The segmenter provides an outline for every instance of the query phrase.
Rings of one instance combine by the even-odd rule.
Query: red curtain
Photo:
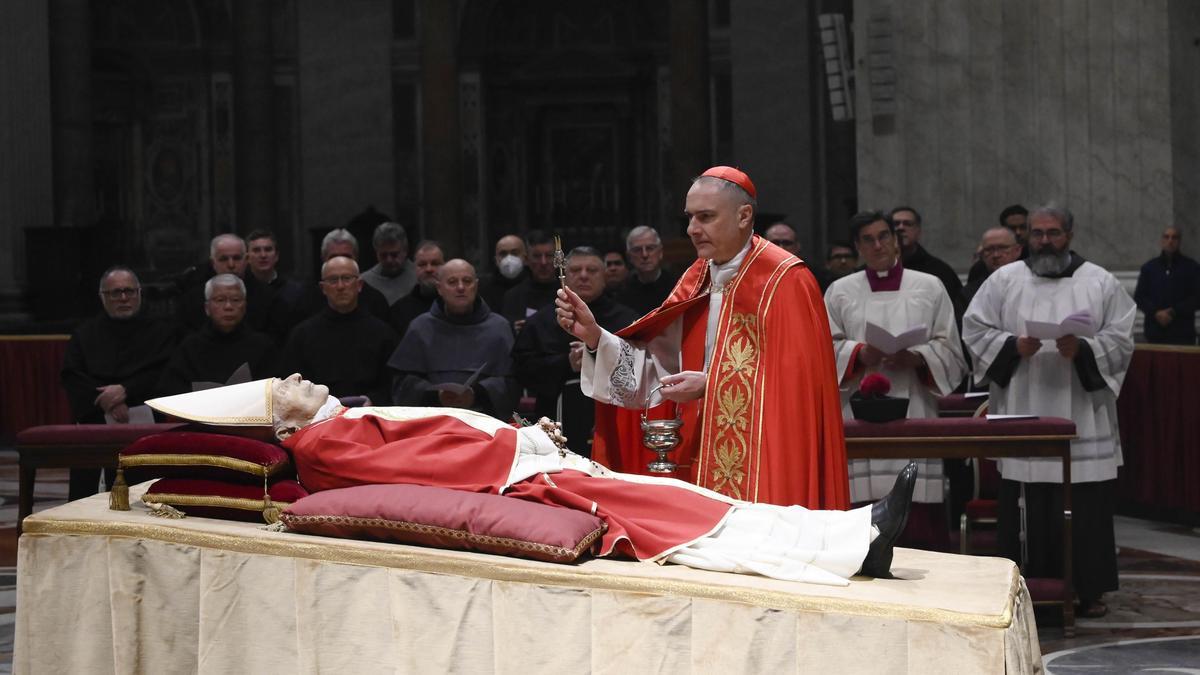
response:
[[[1139,345],[1135,351],[1118,402],[1118,415],[1125,462],[1119,473],[1117,490],[1119,505],[1131,507],[1132,511],[1173,512],[1181,516],[1200,516],[1200,369],[1200,348]]]
[[[68,340],[67,335],[46,335],[42,336],[0,336],[0,438],[10,438],[25,428],[46,424],[70,423],[72,419],[65,393],[60,384],[59,376]]]

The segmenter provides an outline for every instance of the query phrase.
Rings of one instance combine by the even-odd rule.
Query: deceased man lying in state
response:
[[[153,400],[146,403],[166,414],[211,424],[272,425],[278,438],[292,451],[301,483],[311,492],[367,484],[405,483],[495,494],[589,512],[605,520],[609,528],[599,544],[598,556],[621,553],[643,561],[668,562],[715,571],[758,574],[779,579],[845,586],[851,576],[889,577],[894,544],[905,524],[916,475],[915,463],[902,470],[891,494],[875,504],[850,511],[820,511],[738,501],[680,480],[615,473],[568,450],[556,425],[546,420],[520,429],[475,411],[446,408],[392,407],[343,408],[322,386],[293,375],[285,379],[271,379]]]

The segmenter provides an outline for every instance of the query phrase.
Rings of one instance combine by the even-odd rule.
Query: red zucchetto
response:
[[[736,184],[748,193],[751,198],[756,199],[756,189],[748,175],[739,169],[727,166],[716,166],[705,171],[701,176],[706,177],[713,177],[727,181]]]

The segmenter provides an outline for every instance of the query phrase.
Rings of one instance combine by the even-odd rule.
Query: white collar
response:
[[[710,260],[709,267],[711,279],[711,293],[724,293],[724,288],[732,279],[740,267],[751,247],[753,237],[750,237],[739,253],[727,262],[718,264]]]

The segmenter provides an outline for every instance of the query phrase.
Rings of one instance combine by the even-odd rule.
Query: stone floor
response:
[[[1079,619],[1075,638],[1063,638],[1060,611],[1053,607],[1037,608],[1039,634],[1047,674],[1053,675],[1109,673],[1200,673],[1200,530],[1118,516],[1116,523],[1116,538],[1119,546],[1120,590],[1105,597],[1110,613],[1102,619]],[[16,558],[17,472],[15,451],[0,448],[0,675],[11,672],[16,596]],[[67,494],[66,470],[46,470],[39,472],[35,495],[35,512],[64,502]]]

